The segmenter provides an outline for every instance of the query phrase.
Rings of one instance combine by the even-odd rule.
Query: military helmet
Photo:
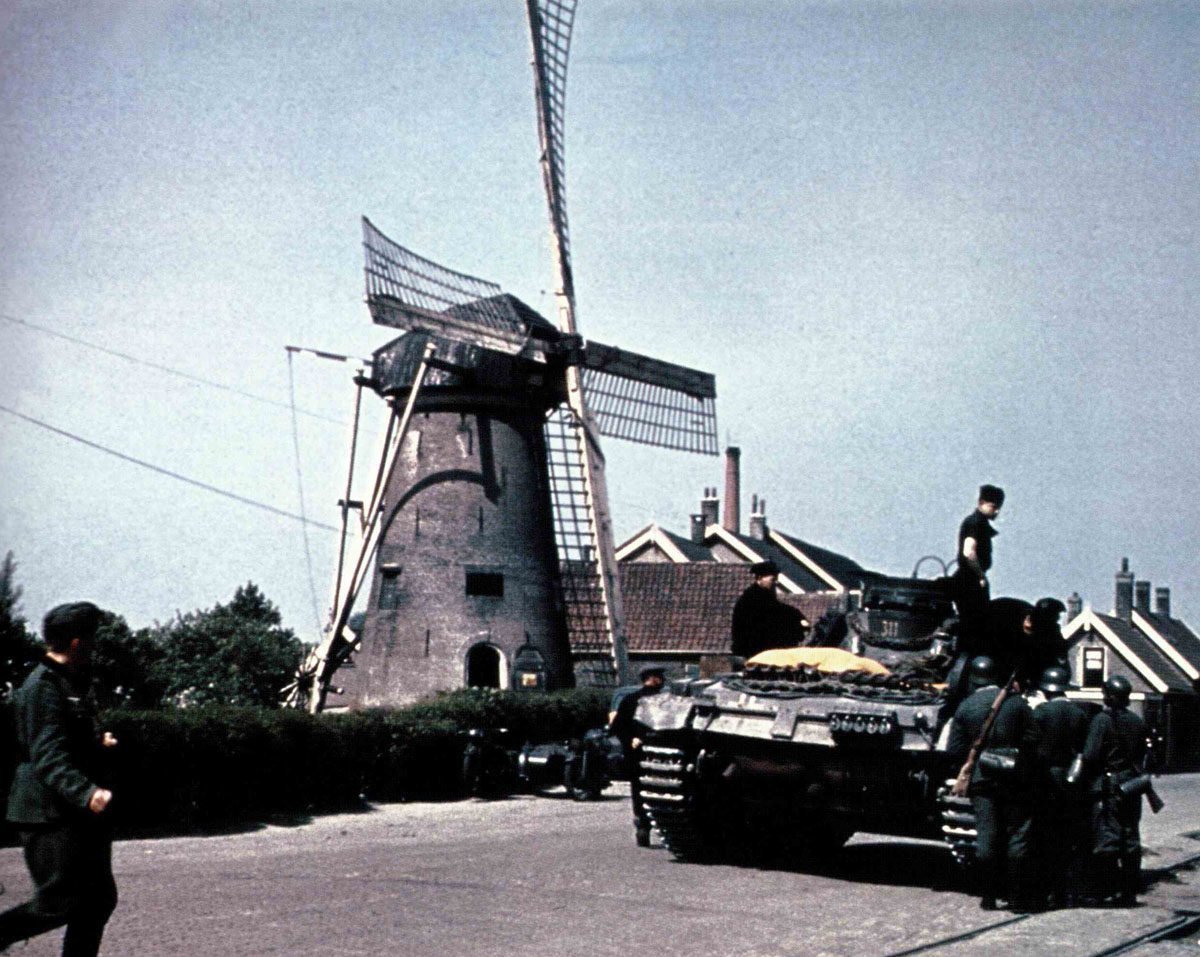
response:
[[[1045,669],[1042,673],[1039,680],[1039,689],[1046,694],[1062,694],[1068,690],[1070,682],[1070,675],[1067,669],[1060,666],[1052,666]]]
[[[1103,691],[1105,702],[1113,706],[1122,707],[1129,703],[1132,687],[1128,679],[1119,675],[1110,677],[1104,682]]]
[[[971,660],[968,670],[968,678],[970,685],[974,688],[979,688],[998,683],[1000,679],[999,674],[999,668],[995,660],[985,655],[980,655]]]

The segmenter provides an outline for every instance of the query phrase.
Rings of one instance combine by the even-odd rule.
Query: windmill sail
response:
[[[546,434],[547,447],[557,446],[562,454],[551,471],[552,495],[559,524],[557,530],[569,630],[582,681],[603,685],[627,682],[629,674],[623,611],[616,576],[615,551],[602,456],[596,443],[597,431],[586,399],[584,379],[579,366],[567,367],[567,403],[548,420]],[[575,0],[526,0],[531,35],[543,183],[546,191],[553,243],[559,326],[565,334],[576,335],[577,329],[565,192],[564,122],[567,67]]]

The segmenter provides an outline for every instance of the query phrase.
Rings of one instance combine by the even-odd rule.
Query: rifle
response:
[[[979,734],[973,743],[966,759],[960,770],[950,791],[951,795],[958,797],[967,796],[971,778],[987,737],[1004,702],[1012,691],[1017,674],[1015,670],[999,692],[986,718]]]

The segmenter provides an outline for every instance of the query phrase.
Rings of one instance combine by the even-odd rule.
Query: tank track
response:
[[[972,803],[968,797],[956,797],[950,793],[955,780],[950,779],[938,790],[937,801],[942,823],[941,828],[943,841],[949,846],[956,864],[963,868],[970,868],[975,862],[976,823]]]
[[[694,862],[710,859],[715,849],[704,821],[697,785],[696,756],[681,748],[663,745],[646,745],[640,750],[639,771],[644,805],[667,847],[677,860]]]

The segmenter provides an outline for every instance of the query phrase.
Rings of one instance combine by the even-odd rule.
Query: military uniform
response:
[[[1032,891],[1028,866],[1032,835],[1031,799],[1029,773],[1037,749],[1038,730],[1028,703],[1019,694],[1010,694],[1003,703],[984,743],[985,750],[1008,749],[1017,756],[1017,769],[1004,775],[987,773],[978,761],[972,773],[970,792],[977,828],[976,854],[979,866],[983,907],[994,907],[998,898],[1007,897],[1012,907],[1023,910],[1029,907]],[[1000,691],[998,686],[991,684],[976,690],[958,705],[954,715],[947,746],[948,755],[960,765],[965,761],[973,744],[978,737]]]
[[[1044,889],[1056,906],[1068,906],[1073,903],[1082,878],[1079,866],[1080,854],[1089,849],[1090,813],[1086,782],[1067,783],[1068,771],[1078,755],[1083,752],[1089,727],[1088,715],[1080,706],[1064,697],[1054,697],[1032,710],[1039,731],[1036,768],[1036,786],[1041,799],[1037,802],[1034,819],[1035,855],[1042,866],[1038,868]]]
[[[1141,718],[1124,707],[1108,707],[1093,718],[1089,727],[1084,753],[1086,762],[1099,772],[1092,790],[1092,851],[1095,870],[1095,890],[1101,898],[1116,896],[1125,904],[1134,904],[1141,882],[1141,858],[1140,827],[1142,796],[1122,796],[1118,786],[1141,773],[1146,753],[1146,726]]]
[[[0,914],[0,948],[66,924],[62,954],[66,957],[95,957],[105,925],[118,900],[111,866],[111,834],[105,819],[87,809],[96,788],[96,769],[100,751],[84,689],[67,667],[47,658],[30,675],[10,701],[16,734],[17,765],[7,805],[7,818],[21,834],[26,862],[36,888],[33,899]]]
[[[977,509],[964,519],[959,528],[956,555],[958,563],[952,578],[953,596],[959,619],[960,649],[968,658],[988,653],[982,646],[981,636],[990,595],[986,575],[992,564],[992,539],[997,533],[987,516]],[[967,537],[975,540],[977,569],[964,556],[963,547]],[[985,576],[981,582],[979,571]]]
[[[657,694],[662,688],[644,685],[621,699],[609,729],[610,733],[621,742],[626,770],[630,782],[631,802],[637,841],[640,846],[649,846],[651,821],[642,799],[640,780],[639,753],[633,746],[633,740],[639,736],[640,726],[635,717],[638,705],[643,698]]]
[[[733,655],[747,659],[765,650],[799,645],[804,636],[804,618],[798,610],[780,601],[773,588],[767,588],[757,584],[750,584],[736,601],[733,612],[731,650]]]

